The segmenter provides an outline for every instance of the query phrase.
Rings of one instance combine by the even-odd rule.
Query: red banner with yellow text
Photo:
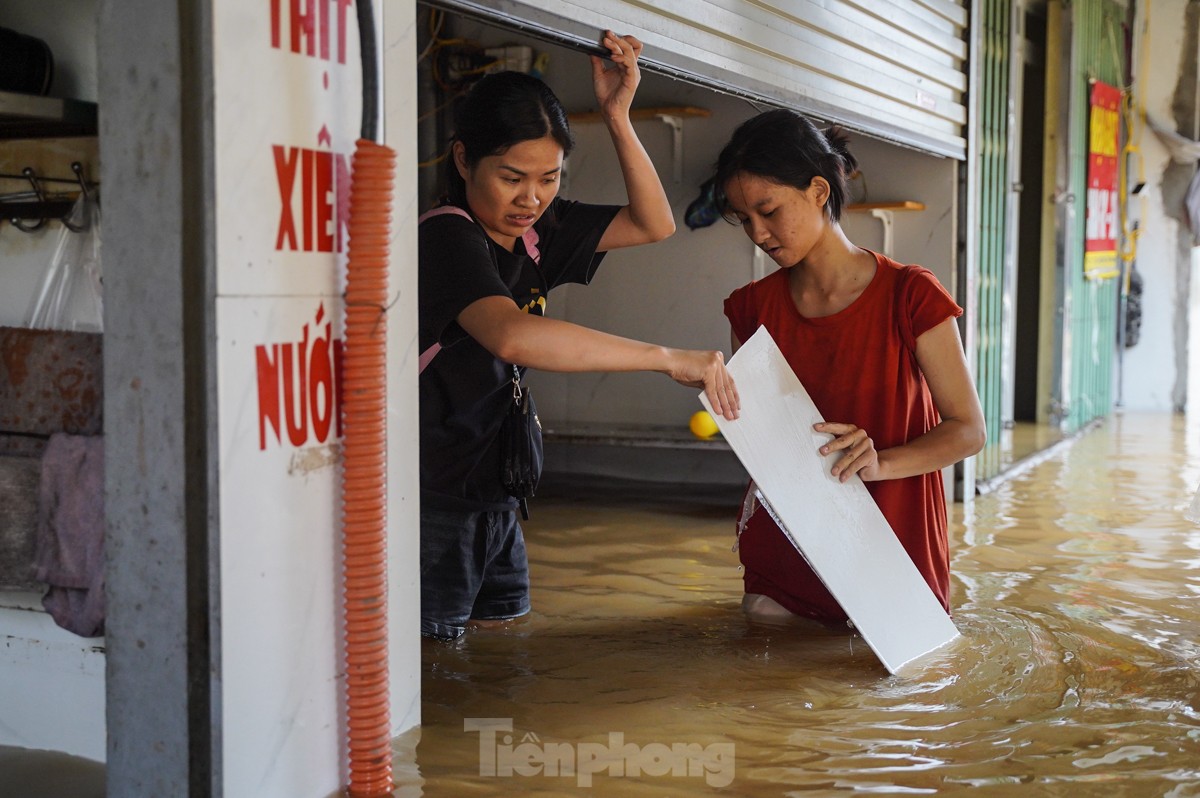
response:
[[[1087,277],[1097,279],[1117,276],[1118,198],[1119,117],[1121,102],[1121,90],[1098,81],[1091,83],[1086,208],[1084,269]]]

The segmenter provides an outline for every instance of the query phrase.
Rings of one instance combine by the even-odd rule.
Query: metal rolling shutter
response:
[[[598,31],[609,28],[638,36],[648,46],[643,58],[646,68],[726,92],[798,110],[882,138],[935,154],[965,159],[965,107],[967,43],[963,37],[968,15],[962,0],[652,0],[429,0],[430,5],[519,29],[536,36],[572,46],[594,49]]]

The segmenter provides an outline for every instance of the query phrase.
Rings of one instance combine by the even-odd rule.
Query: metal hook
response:
[[[85,198],[91,199],[89,187],[83,173],[83,165],[78,160],[71,163],[71,169],[79,183],[81,190]]]
[[[77,225],[70,221],[71,212],[61,218],[62,223],[70,232],[80,233],[85,232],[90,226],[90,210],[88,206],[91,200],[90,192],[83,174],[83,167],[80,162],[76,161],[71,163],[71,169],[74,173],[79,184],[84,202],[83,224]]]
[[[39,202],[45,202],[46,199],[41,187],[37,180],[36,172],[30,167],[25,167],[22,171],[22,175],[29,181],[33,189],[34,194]],[[14,217],[10,219],[11,224],[23,232],[30,233],[34,232],[42,228],[46,224],[46,219],[42,218],[32,225],[26,225],[18,218]]]

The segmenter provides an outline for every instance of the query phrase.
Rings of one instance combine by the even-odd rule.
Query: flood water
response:
[[[562,486],[535,500],[527,534],[532,573],[534,612],[504,631],[472,632],[456,644],[423,643],[423,728],[398,741],[397,774],[400,795],[770,796],[837,793],[932,794],[975,788],[979,795],[1200,797],[1200,527],[1184,517],[1200,478],[1200,429],[1176,415],[1118,415],[972,504],[952,506],[953,616],[964,640],[931,656],[913,675],[890,677],[861,638],[808,625],[752,625],[740,614],[741,583],[731,529],[739,491]]]

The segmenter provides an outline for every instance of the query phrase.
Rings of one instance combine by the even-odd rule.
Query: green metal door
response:
[[[1092,420],[1109,415],[1112,407],[1119,281],[1115,278],[1087,279],[1084,273],[1084,199],[1087,195],[1089,81],[1094,79],[1119,87],[1124,87],[1124,34],[1125,8],[1112,0],[1076,0],[1070,7],[1073,34],[1072,39],[1069,152],[1070,191],[1077,199],[1065,250],[1065,317],[1069,332],[1062,385],[1063,427],[1065,432],[1075,432]]]
[[[982,0],[980,7],[980,56],[979,143],[977,155],[977,197],[979,212],[978,250],[976,383],[986,422],[988,445],[977,457],[977,478],[985,480],[995,476],[1001,466],[1001,432],[1003,428],[1003,373],[1004,275],[1009,179],[1008,144],[1011,0]]]

